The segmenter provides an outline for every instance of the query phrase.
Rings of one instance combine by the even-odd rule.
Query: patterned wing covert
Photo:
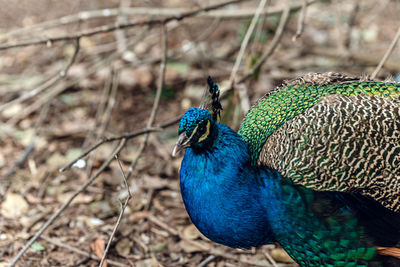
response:
[[[253,164],[257,164],[278,170],[296,183],[316,190],[356,192],[372,197],[389,209],[400,212],[400,84],[385,82],[366,81],[334,73],[312,74],[286,83],[267,94],[257,102],[245,117],[239,131],[249,145]]]

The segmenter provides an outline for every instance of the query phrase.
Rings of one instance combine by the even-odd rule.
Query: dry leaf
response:
[[[120,256],[127,257],[130,253],[131,248],[133,244],[128,238],[123,238],[117,243],[115,248],[117,252]]]
[[[196,238],[200,237],[200,233],[197,229],[193,224],[191,224],[183,229],[183,234],[187,239],[191,240],[198,239]]]
[[[102,239],[96,239],[90,246],[94,254],[101,259],[103,257],[105,248],[105,241]],[[107,262],[106,259],[103,263],[103,267],[107,267]]]
[[[6,196],[5,201],[2,203],[1,208],[1,215],[5,217],[5,218],[14,219],[18,218],[28,211],[29,206],[28,205],[28,204],[23,197],[17,194],[13,193],[8,193]]]

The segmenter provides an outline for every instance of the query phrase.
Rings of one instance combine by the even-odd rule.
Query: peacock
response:
[[[179,125],[179,138],[174,148],[173,155],[185,149],[180,171],[180,185],[183,202],[194,225],[206,236],[215,242],[234,248],[246,249],[276,242],[301,266],[400,266],[400,84],[392,82],[380,82],[352,77],[336,73],[316,73],[285,82],[266,94],[255,103],[244,118],[237,132],[218,122],[222,108],[220,103],[218,85],[209,77],[207,81],[210,99],[199,108],[190,108],[181,119]]]

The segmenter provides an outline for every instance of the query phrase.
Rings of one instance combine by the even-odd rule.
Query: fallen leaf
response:
[[[90,246],[95,255],[101,259],[103,257],[105,248],[105,241],[102,239],[96,239]],[[103,263],[103,267],[107,267],[107,262],[106,259]]]
[[[31,247],[33,250],[38,252],[39,251],[43,251],[45,250],[45,246],[44,248],[39,242],[34,242],[31,246]]]
[[[183,234],[187,239],[191,240],[198,239],[196,238],[200,237],[200,233],[197,229],[193,224],[191,224],[183,229]]]
[[[47,158],[46,163],[47,165],[58,169],[59,168],[65,165],[68,161],[65,156],[61,155],[59,152],[56,152],[51,155],[51,156]]]
[[[131,247],[132,249],[133,242],[131,241],[127,238],[123,238],[117,243],[115,248],[117,252],[120,256],[127,257],[130,253]]]
[[[14,219],[21,217],[23,214],[27,212],[29,207],[28,204],[23,197],[18,194],[12,193],[8,193],[6,196],[5,201],[2,203],[1,208],[1,213],[5,218]]]

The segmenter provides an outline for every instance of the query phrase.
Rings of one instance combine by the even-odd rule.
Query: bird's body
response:
[[[316,169],[318,179],[314,181],[312,176],[303,175],[299,180],[294,179],[297,169],[287,164],[276,164],[280,161],[303,160],[293,157],[296,153],[286,153],[289,160],[280,154],[285,153],[280,147],[289,144],[288,150],[301,150],[297,145],[296,140],[289,137],[297,134],[289,131],[296,128],[289,123],[325,100],[331,93],[321,96],[312,104],[307,105],[300,113],[294,108],[300,103],[293,93],[285,96],[286,103],[276,103],[270,111],[263,100],[275,96],[284,86],[261,100],[255,105],[244,120],[238,134],[226,126],[215,122],[216,116],[203,109],[190,109],[181,120],[180,129],[181,136],[176,146],[187,147],[182,163],[180,174],[182,196],[187,210],[193,222],[201,232],[214,241],[232,247],[248,248],[274,242],[279,242],[292,258],[302,266],[390,266],[400,266],[400,242],[400,213],[394,203],[399,205],[396,193],[389,190],[397,183],[383,184],[381,190],[388,189],[389,193],[383,198],[370,196],[361,190],[356,190],[358,185],[374,188],[378,184],[356,183],[358,176],[344,178],[344,186],[318,186],[331,178],[328,171],[320,178],[321,170]],[[385,134],[393,131],[391,140],[400,143],[400,129],[394,121],[397,115],[386,114],[384,125]],[[303,140],[302,148],[307,148],[306,144],[318,145],[318,140]],[[394,109],[382,112],[397,113],[400,106],[395,102]],[[304,157],[320,156],[311,152],[299,153]],[[338,136],[327,140],[335,139],[340,148],[342,138]],[[392,173],[391,179],[398,179],[400,173]],[[372,172],[372,177],[363,176],[367,180],[376,178],[376,173]],[[397,161],[395,148],[391,149],[395,156],[391,161]],[[274,125],[271,130],[265,130],[265,125]],[[343,151],[333,149],[326,153],[336,153]],[[280,115],[272,114],[280,109],[284,111]],[[397,93],[393,93],[389,98],[397,99]],[[292,105],[294,112],[287,111],[287,107]],[[280,129],[286,130],[275,137]],[[326,137],[320,131],[319,135],[308,135]],[[321,116],[333,116],[329,112]],[[317,124],[324,119],[314,120]],[[272,156],[267,157],[270,149]],[[308,83],[309,87],[318,87]],[[375,111],[381,109],[371,108]]]

